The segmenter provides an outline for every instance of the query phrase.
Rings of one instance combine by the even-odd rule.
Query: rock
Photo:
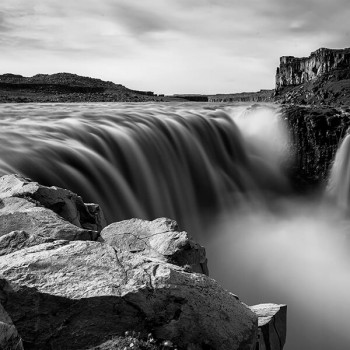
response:
[[[132,253],[137,253],[147,257],[152,257],[181,266],[185,266],[194,272],[202,273],[209,275],[206,256],[205,249],[193,240],[191,236],[186,232],[179,232],[177,222],[166,218],[161,218],[151,221],[138,219],[134,219],[113,223],[102,230],[101,235],[102,239],[116,250],[119,256]]]
[[[0,256],[9,253],[27,246],[31,246],[46,242],[57,240],[95,240],[99,237],[97,232],[80,228],[63,219],[51,210],[45,208],[40,206],[36,203],[24,198],[10,197],[0,199]]]
[[[95,346],[115,336],[123,334],[128,330],[134,330],[144,335],[151,333],[158,339],[169,340],[182,347],[196,349],[254,349],[257,333],[257,316],[234,295],[226,291],[213,280],[203,274],[189,273],[182,267],[166,262],[167,257],[161,258],[158,251],[154,252],[148,247],[131,243],[133,248],[124,253],[106,243],[87,241],[57,241],[23,249],[0,258],[0,291],[5,309],[11,317],[23,339],[26,349],[80,349]],[[170,242],[176,233],[174,222],[163,219],[148,224],[139,222],[140,227],[153,227],[156,231],[154,238],[159,235],[161,229],[167,228],[170,240],[163,233],[160,237]],[[135,227],[135,219],[128,225],[126,221],[119,227]],[[151,252],[150,257],[145,254],[147,248]],[[128,242],[129,237],[125,236],[124,244]],[[111,227],[105,232],[112,232]],[[163,250],[168,255],[168,249]]]
[[[282,350],[285,344],[286,340],[287,305],[280,305],[274,304],[268,303],[270,304],[261,304],[250,307],[253,312],[258,316],[258,324],[259,328],[258,343],[257,350]]]
[[[290,171],[292,180],[298,187],[315,187],[315,185],[323,185],[328,176],[331,164],[334,158],[340,142],[345,135],[347,130],[350,125],[350,113],[340,108],[302,106],[283,106],[283,116],[289,133],[291,156],[293,158]]]
[[[335,70],[345,68],[349,69],[350,63],[350,48],[342,49],[333,49],[321,48],[311,53],[309,57],[298,58],[291,56],[284,56],[280,58],[280,65],[277,69],[276,78],[276,91],[286,86],[295,86],[315,79],[320,76]]]
[[[6,175],[0,178],[0,199],[11,197],[25,198],[38,203],[44,207],[53,211],[63,218],[76,226],[96,231],[101,231],[102,228],[106,226],[106,223],[102,212],[97,204],[85,204],[80,196],[68,190],[56,187],[49,187],[41,185],[19,175]]]
[[[102,228],[104,225],[103,215],[98,205],[91,204],[85,205],[79,196],[69,191],[54,187],[46,187],[17,175],[6,175],[0,178],[0,255],[4,255],[26,247],[56,240],[96,240],[99,236],[98,232],[92,229]]]
[[[0,303],[0,349],[9,350],[23,350],[22,340],[18,333],[16,328],[13,324],[11,319],[8,315]]]

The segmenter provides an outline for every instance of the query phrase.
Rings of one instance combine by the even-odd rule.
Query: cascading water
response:
[[[330,176],[327,188],[327,194],[341,210],[349,214],[350,202],[350,135],[347,135],[342,142],[337,152],[333,165],[331,169]]]
[[[207,111],[170,106],[166,108],[153,105],[111,105],[107,106],[93,105],[86,106],[78,105],[41,105],[33,109],[21,106],[3,107],[1,120],[0,147],[1,156],[0,173],[20,173],[44,184],[55,185],[70,189],[83,196],[84,200],[100,203],[109,222],[135,217],[150,219],[162,216],[176,218],[184,228],[193,232],[200,231],[200,221],[222,211],[243,196],[245,200],[255,200],[259,192],[270,184],[262,179],[268,174],[274,175],[268,164],[260,164],[257,170],[257,152],[248,152],[239,129],[227,113],[215,109]]]
[[[346,237],[349,221],[325,202],[318,199],[302,199],[293,197],[287,181],[281,171],[281,164],[291,157],[280,111],[277,106],[190,104],[52,104],[0,105],[0,175],[8,173],[20,173],[44,184],[68,188],[81,195],[85,202],[90,201],[101,204],[109,222],[135,217],[151,219],[157,217],[166,216],[177,220],[182,228],[193,234],[207,249],[211,276],[238,295],[247,303],[272,302],[288,304],[288,333],[286,349],[345,349],[350,343],[347,320],[350,310],[347,295],[350,285],[350,264],[347,252]]]

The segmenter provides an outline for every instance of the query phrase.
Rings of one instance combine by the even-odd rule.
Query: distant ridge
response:
[[[31,77],[26,77],[17,74],[7,73],[0,76],[0,102],[103,102],[142,101],[159,100],[158,96],[151,91],[141,91],[129,89],[120,84],[116,84],[110,81],[104,81],[99,79],[87,77],[69,73],[43,74],[38,74]]]

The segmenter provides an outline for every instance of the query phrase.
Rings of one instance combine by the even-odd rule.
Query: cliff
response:
[[[275,101],[285,103],[309,104],[344,105],[349,104],[350,98],[350,48],[340,49],[333,49],[321,48],[311,53],[309,57],[298,58],[291,56],[284,56],[280,58],[280,65],[277,69],[276,76]]]
[[[291,156],[295,158],[289,170],[294,184],[302,190],[308,189],[312,189],[320,185],[324,185],[329,173],[330,167],[334,158],[339,145],[346,134],[350,124],[350,109],[334,108],[329,107],[293,106],[285,105],[283,108],[283,116],[288,128],[289,135],[291,140],[290,149]]]

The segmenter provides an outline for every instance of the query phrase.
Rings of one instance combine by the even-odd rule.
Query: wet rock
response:
[[[9,350],[23,350],[22,340],[18,333],[16,328],[12,322],[11,318],[8,315],[0,303],[0,349]]]
[[[306,188],[324,184],[328,176],[330,167],[340,142],[346,134],[347,130],[350,125],[350,114],[346,111],[340,108],[303,106],[283,106],[283,115],[290,137],[290,152],[292,163],[290,168],[292,180],[297,187]]]
[[[253,312],[258,316],[258,322],[259,330],[257,346],[257,350],[282,350],[286,341],[287,305],[280,305],[268,303],[269,304],[261,304],[250,307]]]
[[[132,329],[145,335],[152,332],[157,339],[170,340],[182,347],[222,349],[251,349],[255,346],[257,331],[257,316],[233,295],[222,288],[213,280],[203,274],[187,273],[184,268],[167,262],[154,256],[146,256],[140,251],[129,251],[123,254],[109,244],[87,241],[56,241],[24,249],[0,258],[0,292],[3,297],[3,304],[22,337],[26,348],[31,349],[63,348],[80,349],[97,345],[108,339]]]
[[[0,178],[0,199],[11,197],[24,198],[35,203],[38,203],[44,207],[53,211],[64,219],[76,226],[96,231],[100,231],[106,224],[102,211],[97,204],[85,204],[80,196],[68,190],[56,187],[49,187],[41,185],[19,175],[12,175],[6,175]]]
[[[171,219],[163,218],[159,218],[152,221],[137,219],[132,219],[114,223],[103,229],[101,236],[104,241],[114,247],[118,254],[121,255],[136,253],[146,256],[155,258],[181,266],[184,266],[191,271],[209,275],[205,248],[196,243],[188,233],[183,231],[179,233],[177,223]]]

